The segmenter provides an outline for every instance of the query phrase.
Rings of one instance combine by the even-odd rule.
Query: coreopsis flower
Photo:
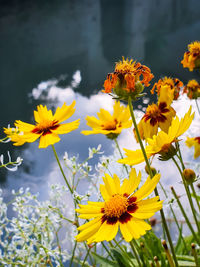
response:
[[[18,128],[10,127],[6,128],[4,128],[4,132],[7,136],[8,138],[14,142],[14,145],[19,146],[23,145],[26,141],[26,137],[25,139],[22,131],[21,133]]]
[[[132,168],[129,179],[124,179],[123,184],[120,186],[120,179],[115,173],[112,179],[107,173],[103,178],[104,184],[100,184],[100,191],[104,201],[102,202],[94,202],[88,201],[88,205],[79,205],[80,208],[75,210],[80,213],[79,218],[88,219],[95,218],[77,228],[81,232],[75,237],[78,242],[85,241],[89,244],[93,242],[109,241],[116,237],[119,227],[125,240],[129,243],[133,238],[137,239],[146,233],[146,231],[151,229],[151,226],[143,220],[153,216],[156,212],[162,208],[162,201],[160,201],[158,196],[148,199],[143,199],[149,196],[156,186],[161,176],[157,173],[152,179],[148,177],[145,183],[136,191],[135,191],[139,185],[141,180],[141,172],[137,176],[135,169]]]
[[[161,161],[162,160],[167,160],[169,159],[176,154],[176,150],[173,144],[180,141],[181,140],[177,138],[182,135],[190,126],[194,117],[194,112],[192,115],[191,112],[191,106],[190,108],[183,118],[179,120],[177,116],[173,118],[171,126],[169,128],[168,133],[161,131],[158,134],[153,136],[153,138],[147,138],[147,142],[148,144],[145,149],[147,157],[148,158],[149,158],[159,153]],[[139,149],[134,151],[128,149],[124,149],[126,157],[126,158],[118,160],[119,164],[120,163],[131,165],[135,165],[145,161],[142,151],[142,150]]]
[[[165,78],[159,79],[160,80],[156,83],[155,83],[151,91],[152,94],[154,94],[155,88],[158,96],[159,98],[160,92],[163,86],[168,85],[171,90],[172,90],[173,94],[173,100],[177,100],[179,96],[181,87],[183,86],[183,84],[179,79],[175,78],[167,77],[163,77]]]
[[[158,102],[155,104],[148,105],[148,106],[144,115],[138,124],[138,128],[141,138],[146,140],[148,138],[152,138],[154,134],[155,136],[157,133],[159,128],[165,132],[167,132],[171,124],[172,120],[172,119],[176,114],[175,110],[170,106],[172,102],[173,98],[173,92],[170,87],[171,86],[165,85],[165,86],[161,86],[159,91]],[[136,139],[137,141],[137,137],[135,135]]]
[[[184,57],[182,61],[180,62],[182,63],[184,68],[189,68],[190,71],[192,71],[197,68],[200,68],[200,43],[199,41],[195,41],[195,42],[189,44],[188,47],[188,51],[184,53]]]
[[[199,137],[195,137],[193,138],[187,137],[187,138],[186,142],[185,142],[188,147],[194,147],[194,159],[198,158],[200,155],[200,135]]]
[[[152,79],[154,77],[150,70],[147,66],[143,65],[140,63],[132,60],[128,60],[128,58],[125,60],[123,56],[121,61],[117,62],[115,68],[114,72],[107,75],[107,78],[104,83],[104,88],[103,92],[107,93],[112,94],[114,98],[118,99],[127,100],[129,96],[134,100],[138,97],[140,97],[142,92],[144,89],[144,85],[149,87],[149,83]]]
[[[100,109],[100,112],[97,113],[99,119],[93,116],[88,116],[86,117],[87,125],[91,127],[93,129],[91,130],[87,130],[80,132],[85,135],[96,134],[103,134],[107,136],[108,138],[113,139],[117,137],[121,132],[122,130],[126,128],[130,128],[132,124],[132,120],[130,118],[130,113],[129,108],[124,106],[125,105],[120,105],[120,101],[115,101],[113,108],[113,114],[110,114],[107,110],[103,109]]]
[[[188,98],[193,99],[198,99],[196,98],[200,97],[200,85],[197,81],[193,79],[194,80],[190,80],[184,88],[183,93],[186,93],[188,97]]]
[[[51,110],[47,110],[47,107],[42,105],[37,106],[37,111],[34,111],[34,116],[36,124],[35,125],[23,122],[19,120],[15,121],[16,130],[12,133],[8,128],[5,128],[4,131],[10,138],[14,143],[14,145],[18,146],[23,144],[27,142],[30,143],[35,141],[40,137],[39,148],[45,148],[60,141],[58,134],[65,134],[70,132],[78,128],[79,124],[79,120],[68,123],[60,124],[64,121],[71,117],[75,111],[75,101],[68,107],[65,102],[62,107],[58,107],[54,115],[53,115]]]

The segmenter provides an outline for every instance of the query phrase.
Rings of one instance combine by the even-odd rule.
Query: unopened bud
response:
[[[191,169],[184,169],[183,174],[183,176],[186,182],[189,184],[193,183],[195,180],[196,176],[195,172]]]
[[[157,223],[157,219],[155,218],[151,218],[149,219],[151,227],[154,227]]]
[[[154,167],[150,167],[151,171],[153,175],[154,176],[155,176],[157,172],[155,168]],[[149,173],[149,169],[146,164],[145,169],[146,173],[149,174],[151,173]]]

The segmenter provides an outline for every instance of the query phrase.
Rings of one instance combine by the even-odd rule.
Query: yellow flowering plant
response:
[[[54,115],[53,115],[51,110],[48,110],[46,106],[41,105],[37,106],[37,111],[34,111],[34,116],[36,124],[35,125],[23,122],[19,120],[15,121],[16,130],[13,131],[7,128],[4,129],[4,131],[7,135],[14,143],[14,145],[19,146],[27,142],[31,143],[40,138],[39,148],[45,148],[56,143],[60,141],[59,134],[65,134],[70,132],[78,128],[79,124],[79,119],[73,122],[61,124],[61,123],[71,117],[75,111],[74,107],[75,105],[75,101],[68,107],[65,102],[62,107],[58,107]]]
[[[114,102],[112,113],[105,109],[101,109],[97,114],[98,118],[94,116],[86,116],[87,125],[92,129],[81,131],[85,135],[102,134],[115,141],[120,152],[115,163],[117,167],[108,161],[101,163],[101,171],[90,172],[92,168],[87,164],[94,154],[98,154],[100,149],[89,149],[89,157],[83,163],[77,163],[78,159],[70,158],[66,152],[63,160],[68,171],[67,176],[53,145],[60,141],[59,135],[66,134],[77,129],[79,125],[79,120],[63,123],[75,113],[75,100],[69,107],[65,103],[53,113],[47,106],[39,105],[34,112],[35,124],[29,124],[17,119],[12,127],[4,128],[5,140],[11,140],[15,146],[20,146],[26,143],[32,143],[39,139],[39,148],[46,148],[51,145],[56,159],[72,199],[69,205],[73,205],[73,219],[66,217],[62,210],[49,206],[48,208],[59,213],[59,229],[62,228],[61,219],[72,225],[72,233],[74,240],[74,245],[70,257],[69,266],[76,264],[83,266],[137,266],[142,267],[159,266],[166,267],[199,266],[200,227],[199,218],[199,197],[193,185],[199,176],[191,169],[185,167],[180,148],[184,133],[189,129],[195,115],[191,107],[180,119],[172,105],[173,100],[180,101],[179,96],[184,85],[178,78],[164,77],[156,82],[150,92],[157,92],[157,102],[148,106],[140,122],[136,122],[133,103],[137,98],[143,96],[144,86],[148,87],[153,77],[150,69],[138,62],[122,57],[121,61],[117,62],[113,73],[109,73],[104,83],[104,92],[118,100]],[[163,174],[151,166],[153,160],[156,154],[161,161],[172,160],[180,174],[187,198],[189,210],[188,215],[181,203],[182,196],[178,196],[175,190],[171,187],[173,198],[169,199],[166,189],[162,186]],[[133,123],[135,137],[141,149],[132,150],[124,148],[125,156],[121,151],[117,139],[123,130],[130,128]],[[182,62],[183,66],[192,70],[200,67],[199,42],[190,44]],[[194,158],[198,158],[200,154],[200,137],[187,137],[186,145],[194,148]],[[172,237],[164,207],[170,210],[179,235],[177,241]],[[192,236],[185,238],[174,208],[175,201]],[[78,183],[84,176],[92,192],[97,191],[96,198],[87,192],[84,196],[79,194]],[[40,263],[45,261],[46,266],[54,266],[52,251],[44,246],[45,254]],[[64,266],[62,249],[57,232],[55,238],[58,247],[59,261],[58,266]],[[157,234],[154,225],[158,225],[157,218],[153,217],[159,211],[160,230],[166,240],[161,241],[161,235]],[[137,171],[131,166],[146,162],[145,172]],[[124,164],[126,173],[122,171],[120,175],[117,173],[119,168]],[[182,92],[191,95],[188,84]],[[160,195],[161,188],[168,201],[164,201]],[[33,251],[37,251],[37,243],[44,244],[43,240],[37,241]],[[128,105],[121,104],[119,100],[124,100],[128,101]],[[14,259],[13,264],[18,263],[18,259]],[[8,264],[12,263],[9,258]]]

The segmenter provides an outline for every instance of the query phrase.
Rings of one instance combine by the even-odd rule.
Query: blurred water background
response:
[[[81,118],[81,123],[79,129],[61,137],[61,141],[56,146],[58,154],[62,158],[66,150],[70,156],[79,154],[80,161],[88,156],[88,146],[93,147],[102,144],[102,149],[107,156],[113,153],[113,147],[111,142],[101,135],[89,136],[81,136],[80,131],[87,128],[84,118],[87,115],[94,115],[102,107],[111,111],[113,102],[110,96],[101,93],[104,80],[108,72],[112,72],[116,61],[120,60],[122,56],[132,58],[150,67],[155,77],[151,84],[166,75],[179,78],[185,83],[192,78],[199,79],[199,74],[183,68],[180,62],[189,43],[200,39],[200,0],[167,0],[163,1],[153,0],[61,0],[57,1],[49,0],[44,1],[0,0],[0,115],[1,137],[5,136],[2,129],[9,124],[12,126],[15,120],[19,119],[26,122],[33,122],[33,111],[39,103],[55,108],[62,105],[65,100],[69,105],[75,98],[76,102],[76,111],[71,120]],[[10,172],[0,169],[0,187],[4,189],[5,195],[9,196],[11,188],[30,187],[32,192],[41,192],[42,197],[46,197],[47,182],[58,182],[62,180],[50,146],[46,149],[38,149],[38,142],[20,147],[13,147],[11,143],[5,144],[0,144],[0,153],[5,155],[9,149],[13,159],[20,155],[24,160],[17,172]],[[170,164],[158,166],[164,170],[165,184],[177,183],[179,188],[179,178],[174,176],[174,170]],[[135,147],[131,129],[120,136],[119,142],[122,147]],[[135,109],[142,111],[153,98],[146,89],[147,96],[135,103]],[[179,114],[183,115],[190,103],[186,99],[176,105]],[[185,160],[192,159],[192,153],[186,149]]]

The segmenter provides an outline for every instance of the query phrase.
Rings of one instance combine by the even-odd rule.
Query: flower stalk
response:
[[[70,185],[66,177],[60,162],[59,158],[55,149],[54,145],[52,145],[52,147],[54,154],[55,157],[59,167],[64,179],[66,184],[68,188],[71,193],[72,194],[73,194],[73,190]]]
[[[181,211],[190,230],[191,232],[194,237],[194,238],[199,245],[200,243],[199,237],[196,234],[186,214],[186,212],[185,212],[181,203],[178,196],[177,195],[172,185],[171,188],[172,193],[174,196]]]
[[[133,110],[132,101],[131,97],[128,98],[128,103],[131,115],[135,129],[136,135],[140,145],[142,152],[143,153],[147,168],[149,172],[150,177],[153,178],[153,175],[149,161],[147,157],[145,149],[142,141],[140,136],[136,121]],[[173,257],[175,264],[176,267],[178,266],[178,262],[176,256],[173,245],[169,230],[167,224],[163,210],[161,208],[160,212],[164,229],[166,233],[170,246]],[[155,188],[154,191],[156,196],[159,196],[157,188]]]

